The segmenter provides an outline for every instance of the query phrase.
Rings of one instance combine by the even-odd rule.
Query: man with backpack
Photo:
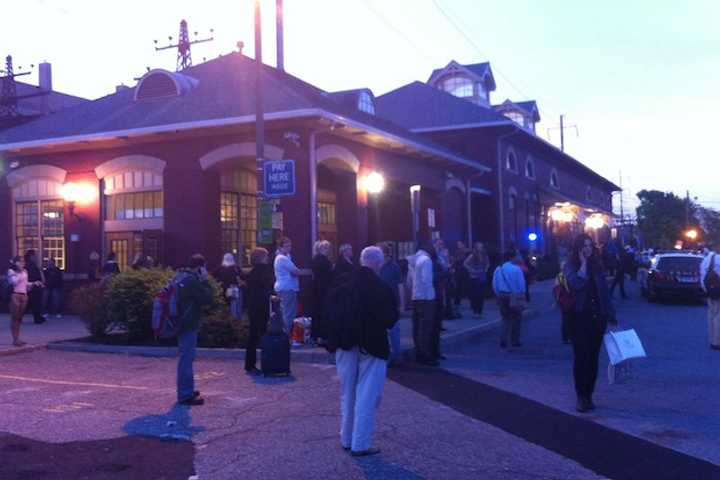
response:
[[[709,245],[710,252],[703,261],[700,268],[701,285],[708,296],[708,327],[710,348],[716,350],[720,350],[720,258],[718,255],[720,252],[720,242],[715,242]]]
[[[177,340],[179,351],[177,371],[177,395],[178,403],[182,405],[197,406],[204,404],[204,400],[200,395],[199,391],[194,390],[194,378],[193,365],[203,308],[213,302],[213,290],[208,280],[208,275],[205,258],[199,254],[195,254],[190,257],[187,269],[183,270],[177,279],[178,331]]]
[[[355,456],[367,456],[379,453],[379,449],[371,447],[375,415],[383,390],[387,369],[387,361],[390,352],[387,331],[395,325],[399,316],[395,295],[390,287],[381,280],[379,273],[384,263],[384,256],[380,248],[373,246],[363,249],[360,258],[360,268],[339,277],[327,298],[326,308],[328,325],[328,351],[335,352],[337,369],[341,384],[341,446]]]

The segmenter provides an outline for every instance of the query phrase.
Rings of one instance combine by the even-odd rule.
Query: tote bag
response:
[[[646,353],[642,344],[637,334],[633,328],[625,331],[609,332],[604,335],[604,342],[609,358],[611,364],[616,365],[628,359],[646,357]]]

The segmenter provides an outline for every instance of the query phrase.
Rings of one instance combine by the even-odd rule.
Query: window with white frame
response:
[[[554,188],[559,188],[559,182],[557,170],[553,169],[550,176],[550,186]]]
[[[514,111],[508,111],[504,113],[505,117],[511,120],[519,125],[523,127],[525,127],[525,118],[521,113]]]
[[[532,158],[528,158],[526,161],[525,166],[525,175],[527,178],[534,179],[535,177],[535,166],[534,162]]]
[[[257,245],[257,176],[255,172],[243,169],[236,169],[229,171],[222,172],[221,177],[220,217],[221,225],[221,240],[223,251],[239,255],[243,253],[243,249],[248,252]]]
[[[163,179],[162,174],[146,170],[129,170],[108,175],[103,180],[104,190],[104,220],[114,221],[131,220],[162,219],[164,215],[163,200]]]
[[[375,114],[375,109],[374,104],[372,98],[368,92],[364,91],[360,93],[358,100],[358,109],[366,113],[373,115]]]
[[[64,202],[60,195],[61,183],[42,179],[33,179],[13,188],[13,194],[15,213],[14,218],[15,250],[18,255],[23,255],[27,250],[34,249],[43,263],[51,259],[55,260],[59,268],[66,269],[66,250],[64,233]]]
[[[518,172],[518,164],[516,154],[511,150],[507,152],[506,157],[506,167],[507,169],[516,173]]]
[[[463,98],[471,97],[474,95],[473,88],[473,81],[466,77],[461,75],[453,75],[442,81],[442,89],[447,92],[455,96]]]

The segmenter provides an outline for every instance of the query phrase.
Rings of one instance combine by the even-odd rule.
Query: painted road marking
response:
[[[80,410],[94,406],[93,404],[85,402],[73,402],[70,404],[63,404],[52,407],[47,408],[43,408],[42,411],[52,413],[68,413]]]
[[[76,386],[93,387],[104,388],[119,389],[145,391],[150,387],[113,384],[79,382],[55,380],[20,376],[4,375],[0,374],[0,379],[15,380],[20,381],[40,383],[55,385],[63,385]]]
[[[225,377],[225,373],[222,372],[210,371],[205,373],[199,374],[194,376],[195,381],[199,381],[206,380],[216,379]]]
[[[31,392],[40,390],[40,388],[34,387],[25,387],[21,388],[18,388],[10,389],[0,393],[7,394],[7,395],[12,394],[18,393]]]

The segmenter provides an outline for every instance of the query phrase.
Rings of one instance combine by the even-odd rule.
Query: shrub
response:
[[[224,347],[228,348],[239,347],[245,347],[248,334],[246,326],[231,316],[228,309],[220,306],[212,311],[205,314],[202,320],[198,338],[199,345],[203,347]]]
[[[99,283],[92,283],[87,285],[77,288],[72,292],[71,299],[71,305],[73,310],[78,313],[81,320],[85,325],[90,334],[96,337],[104,337],[113,327],[106,314],[107,305],[105,299],[103,286]]]
[[[154,296],[164,287],[175,273],[169,269],[143,269],[139,270],[130,270],[114,276],[108,283],[105,293],[106,304],[105,313],[109,323],[126,332],[129,341],[134,341],[152,338],[152,331],[151,322]]]

